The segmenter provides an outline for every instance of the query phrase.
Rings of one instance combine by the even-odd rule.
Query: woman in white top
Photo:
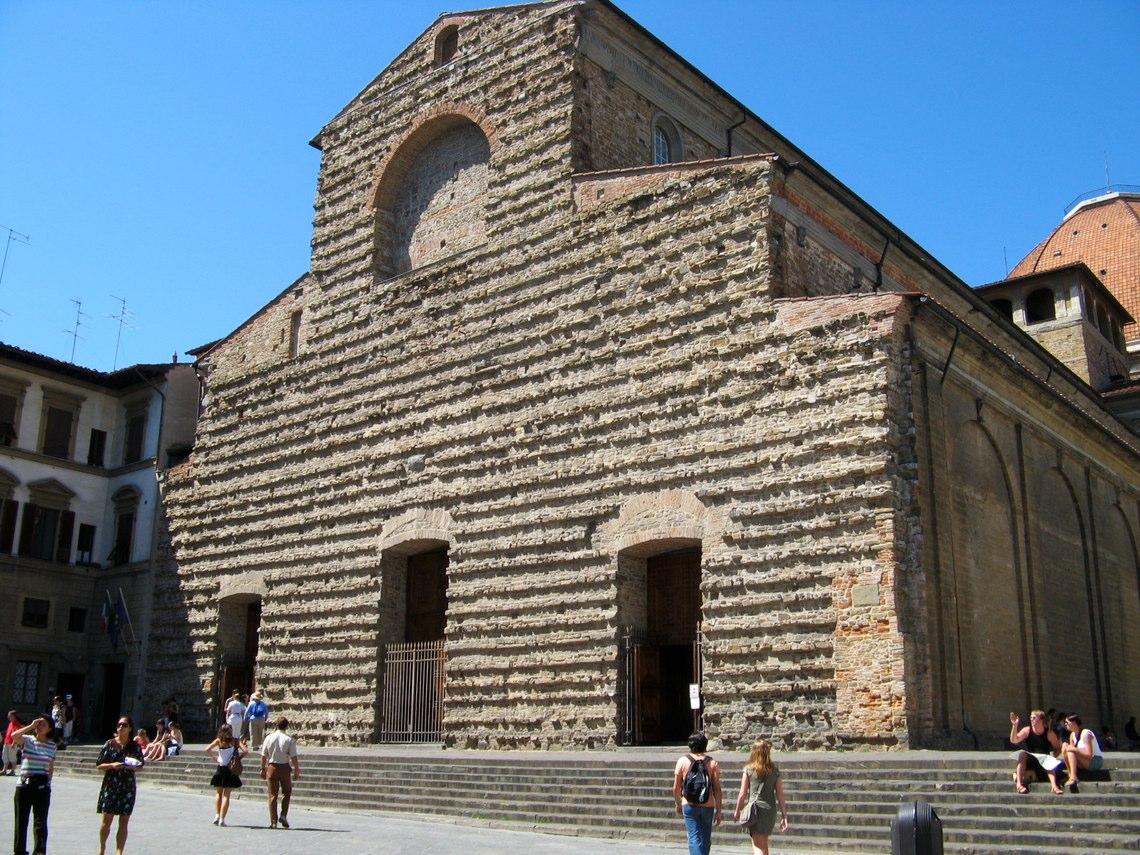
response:
[[[235,758],[240,764],[240,758],[248,752],[243,744],[234,738],[232,728],[227,724],[219,728],[216,738],[205,748],[206,752],[214,757],[217,767],[210,781],[216,790],[214,825],[225,826],[225,819],[229,806],[231,790],[243,786],[238,771],[234,766]]]
[[[1069,733],[1069,740],[1061,746],[1061,758],[1067,768],[1068,776],[1067,786],[1074,790],[1078,783],[1077,768],[1096,771],[1103,767],[1103,755],[1098,741],[1092,730],[1084,729],[1080,717],[1074,714],[1065,718],[1065,726]]]

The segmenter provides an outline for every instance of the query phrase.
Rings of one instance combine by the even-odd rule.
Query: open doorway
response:
[[[377,680],[379,688],[376,709],[376,737],[378,742],[435,742],[441,740],[443,718],[448,555],[446,547],[433,544],[431,549],[408,555],[383,555],[382,562],[378,671]]]
[[[642,557],[651,547],[642,546],[639,551],[619,556],[619,617],[626,628],[621,658],[623,674],[622,742],[645,745],[683,742],[700,724],[701,654],[699,636],[701,606],[700,589],[700,546],[672,548]],[[692,705],[694,686],[698,706]]]
[[[256,670],[262,607],[260,596],[251,594],[236,594],[221,601],[219,605],[218,634],[218,645],[220,674],[216,684],[220,690],[214,705],[215,728],[223,721],[222,704],[235,690],[247,696],[256,688]]]

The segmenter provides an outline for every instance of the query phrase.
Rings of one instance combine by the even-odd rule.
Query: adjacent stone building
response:
[[[112,372],[95,371],[0,343],[0,578],[5,596],[0,597],[0,682],[8,707],[16,709],[24,721],[50,707],[53,695],[71,694],[83,713],[80,736],[107,735],[121,712],[145,713],[141,703],[156,553],[159,492],[155,474],[188,451],[193,441],[198,401],[198,381],[192,364],[135,365]]]
[[[558,0],[441,16],[317,134],[321,155],[310,270],[233,333],[197,352],[206,390],[194,454],[166,477],[170,561],[158,582],[148,688],[156,699],[176,692],[190,730],[210,729],[223,691],[259,685],[308,741],[441,741],[450,746],[595,747],[680,740],[697,723],[728,746],[765,734],[788,746],[998,746],[1012,709],[1056,705],[1117,726],[1140,706],[1140,594],[1137,582],[1138,438],[1107,411],[1074,357],[1063,362],[794,146],[607,1]]]

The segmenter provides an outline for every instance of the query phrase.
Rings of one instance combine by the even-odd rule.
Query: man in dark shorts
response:
[[[1020,794],[1028,794],[1028,787],[1025,780],[1027,771],[1033,771],[1035,778],[1048,777],[1053,794],[1060,795],[1063,791],[1056,781],[1057,770],[1064,764],[1054,755],[1060,751],[1060,742],[1056,734],[1048,725],[1045,713],[1041,710],[1033,710],[1030,714],[1030,725],[1020,728],[1020,717],[1016,712],[1010,712],[1011,730],[1009,740],[1016,747],[1020,748],[1016,755],[1017,765],[1014,774],[1015,789]]]

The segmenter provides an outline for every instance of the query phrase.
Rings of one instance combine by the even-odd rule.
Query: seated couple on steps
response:
[[[1064,791],[1057,781],[1057,772],[1063,768],[1068,774],[1067,786],[1072,790],[1076,790],[1079,769],[1098,770],[1103,767],[1103,755],[1098,740],[1092,731],[1084,728],[1080,717],[1074,714],[1066,717],[1064,721],[1069,738],[1063,743],[1050,727],[1045,713],[1041,709],[1030,712],[1030,725],[1020,728],[1020,716],[1014,712],[1010,712],[1011,729],[1009,739],[1012,744],[1021,748],[1015,755],[1017,764],[1014,773],[1015,790],[1020,794],[1028,794],[1027,773],[1032,771],[1035,778],[1047,777],[1054,795],[1061,795]]]

